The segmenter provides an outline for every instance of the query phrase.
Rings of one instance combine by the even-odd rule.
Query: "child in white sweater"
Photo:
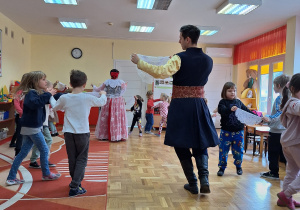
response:
[[[73,89],[71,93],[62,95],[56,103],[54,97],[51,97],[51,104],[54,111],[61,110],[65,111],[63,129],[66,146],[69,162],[69,169],[70,175],[72,179],[71,183],[69,184],[70,188],[69,195],[71,197],[79,195],[86,193],[86,190],[81,186],[81,182],[83,179],[88,158],[89,142],[90,135],[89,124],[89,116],[91,107],[99,106],[98,107],[105,105],[107,100],[105,91],[100,92],[101,97],[99,98],[89,94],[83,93],[87,81],[87,77],[85,73],[81,71],[77,70],[72,70],[70,76],[70,83]]]

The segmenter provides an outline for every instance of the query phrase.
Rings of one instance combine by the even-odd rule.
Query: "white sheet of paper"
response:
[[[239,108],[235,111],[235,114],[237,118],[240,122],[245,124],[247,125],[251,125],[258,124],[262,121],[262,117],[260,117],[258,116],[245,111]]]

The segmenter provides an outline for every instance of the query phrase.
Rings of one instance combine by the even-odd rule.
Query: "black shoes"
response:
[[[41,167],[36,161],[35,162],[31,162],[29,165],[30,168],[40,169]]]
[[[58,134],[60,133],[55,133],[50,135],[53,137],[60,135]]]
[[[277,179],[278,180],[279,179],[279,175],[277,174],[273,174],[270,170],[269,172],[261,173],[260,172],[261,177],[273,179]]]
[[[9,147],[16,147],[16,143],[11,143],[10,142]]]
[[[79,186],[76,188],[71,188],[69,192],[69,197],[73,197],[84,194],[87,192],[83,187]]]
[[[236,170],[238,175],[242,175],[243,173],[243,171],[241,167],[237,167]]]
[[[184,185],[184,189],[185,189],[192,193],[193,194],[198,194],[199,190],[198,189],[197,182],[195,185],[191,186],[190,184],[186,184]]]
[[[218,172],[217,173],[218,176],[223,176],[224,174],[224,169],[220,168]]]

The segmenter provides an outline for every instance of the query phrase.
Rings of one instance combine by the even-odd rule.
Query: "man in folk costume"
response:
[[[197,42],[200,35],[199,29],[192,25],[181,26],[179,43],[184,51],[176,54],[163,66],[157,66],[149,64],[139,59],[136,54],[132,54],[131,61],[136,64],[138,68],[146,72],[156,78],[164,78],[173,77],[173,81],[172,100],[170,106],[167,120],[168,124],[166,131],[165,140],[164,144],[174,147],[176,153],[179,159],[188,182],[184,188],[194,194],[198,194],[197,178],[193,171],[192,155],[195,159],[200,181],[200,193],[210,193],[209,183],[208,158],[207,148],[218,146],[219,140],[209,110],[204,99],[204,85],[208,82],[208,77],[212,70],[213,65],[213,61],[208,55],[204,54],[201,48],[197,48]]]

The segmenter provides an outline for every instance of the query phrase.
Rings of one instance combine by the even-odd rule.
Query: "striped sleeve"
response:
[[[281,101],[280,96],[278,96],[275,101],[275,105],[276,113],[272,115],[269,116],[270,119],[272,119],[276,118],[282,114],[282,110],[281,112],[280,107]]]

